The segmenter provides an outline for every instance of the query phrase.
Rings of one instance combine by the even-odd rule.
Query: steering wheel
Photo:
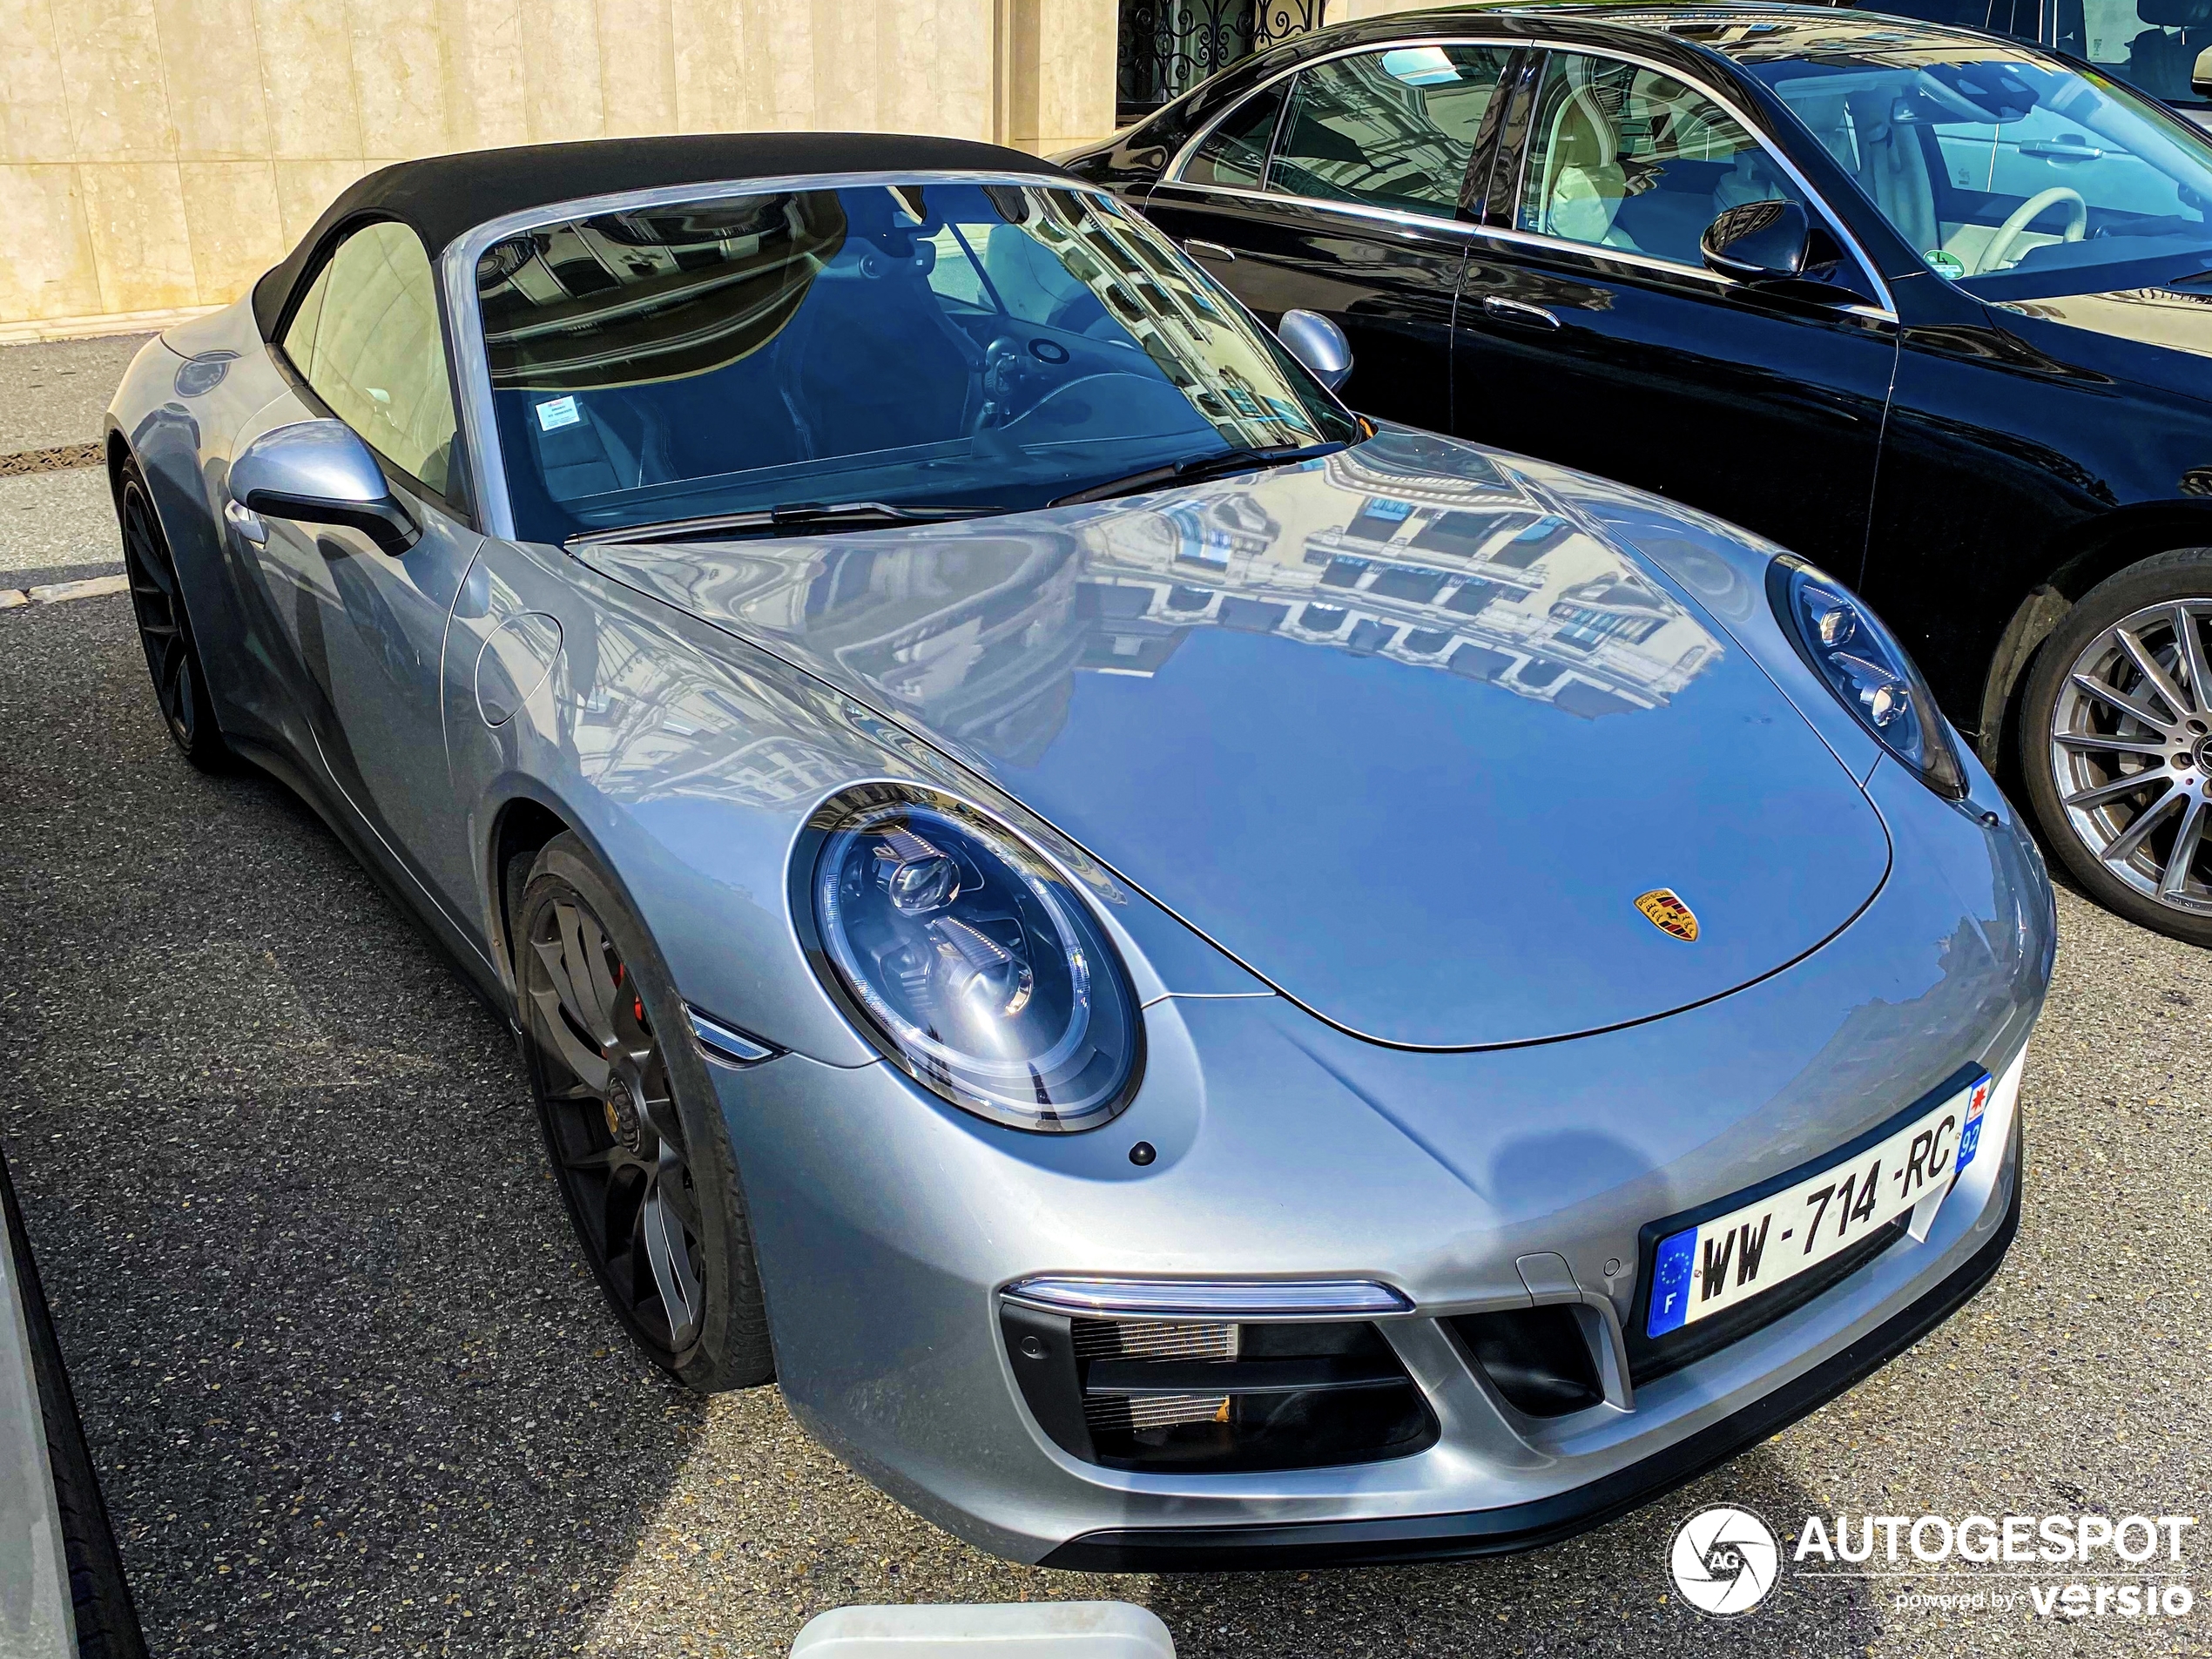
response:
[[[2086,204],[2079,192],[2067,186],[2051,186],[2030,197],[2008,216],[1984,248],[1979,260],[1971,275],[1986,274],[1999,268],[2026,227],[2050,206],[2063,202],[2072,205],[2061,239],[2076,243],[2084,238],[2087,221]]]

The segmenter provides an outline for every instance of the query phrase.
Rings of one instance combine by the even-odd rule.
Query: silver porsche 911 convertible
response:
[[[1278,336],[1116,200],[1028,156],[958,141],[823,135],[631,140],[411,161],[355,184],[247,299],[147,346],[113,402],[107,445],[138,618],[164,718],[193,763],[261,765],[310,799],[516,1028],[580,1246],[633,1339],[698,1390],[778,1381],[813,1433],[913,1507],[1005,1557],[1090,1569],[1344,1562],[1527,1548],[1616,1515],[1797,1419],[1912,1342],[1994,1272],[2019,1217],[2019,1079],[2054,952],[2053,896],[2033,846],[1880,622],[1823,571],[1721,523],[1597,479],[1358,417],[1330,389],[1352,366],[1332,324],[1293,313]]]

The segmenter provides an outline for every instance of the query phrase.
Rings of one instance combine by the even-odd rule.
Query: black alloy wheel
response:
[[[674,991],[642,928],[574,837],[561,835],[534,862],[516,921],[516,967],[532,1078],[548,1152],[585,1256],[621,1323],[655,1362],[700,1393],[768,1381],[774,1372],[750,1231],[716,1096]]]
[[[128,583],[139,635],[163,719],[176,746],[195,767],[219,771],[231,757],[212,711],[206,676],[192,632],[172,551],[152,506],[145,480],[135,461],[125,462],[117,481],[116,500]]]
[[[2212,547],[2164,553],[2116,574],[2084,595],[2040,648],[2024,696],[2020,759],[2031,804],[2058,858],[2093,899],[2122,916],[2187,942],[2212,946]]]

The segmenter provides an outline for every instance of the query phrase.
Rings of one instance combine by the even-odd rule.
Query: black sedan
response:
[[[2212,941],[2212,141],[2172,112],[2033,46],[1966,29],[1831,9],[1574,5],[1407,13],[1321,30],[1241,63],[1068,165],[1124,193],[1264,317],[1310,308],[1344,327],[1358,365],[1344,395],[1368,413],[1518,449],[1666,494],[1751,528],[1855,583],[1911,644],[1945,709],[1993,766],[2013,767],[2055,849],[2087,888],[2115,910],[2182,939]],[[1418,564],[1412,543],[1375,556]]]

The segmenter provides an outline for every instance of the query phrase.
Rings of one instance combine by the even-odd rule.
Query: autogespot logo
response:
[[[1766,1597],[1779,1576],[1781,1551],[1776,1534],[1760,1517],[1745,1508],[1716,1505],[1696,1513],[1683,1523],[1673,1538],[1669,1558],[1670,1575],[1683,1598],[1698,1611],[1716,1617],[1735,1617],[1749,1613]]]

